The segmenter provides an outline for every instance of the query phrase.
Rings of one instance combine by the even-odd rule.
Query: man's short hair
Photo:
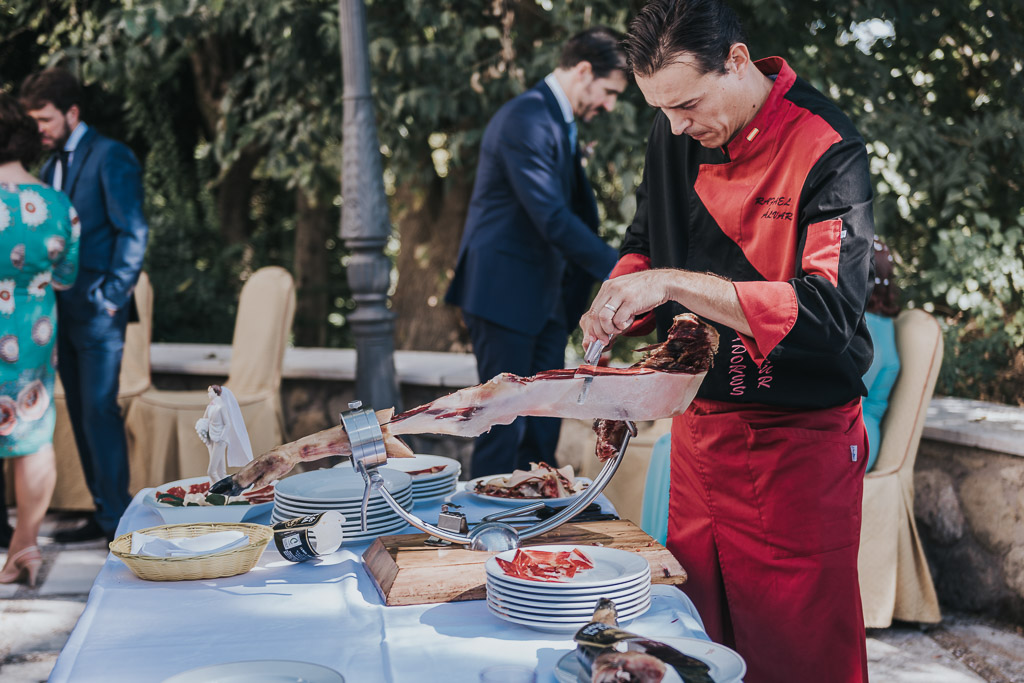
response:
[[[578,33],[571,37],[563,47],[559,64],[559,68],[568,69],[583,61],[590,62],[595,78],[604,78],[614,71],[621,71],[625,74],[629,70],[625,52],[622,46],[622,35],[608,27],[597,26]]]
[[[648,77],[676,61],[684,53],[692,55],[701,74],[712,72],[724,73],[725,63],[732,45],[746,41],[737,15],[720,0],[650,0],[632,21],[624,44],[633,73],[642,77]]]
[[[0,92],[0,164],[18,161],[27,166],[38,157],[41,147],[41,140],[36,122],[28,115],[14,97],[6,93]]]
[[[61,68],[50,68],[27,77],[22,83],[19,94],[22,105],[29,111],[43,108],[48,104],[53,104],[60,112],[65,113],[74,105],[82,106],[82,89],[78,80],[69,72]]]

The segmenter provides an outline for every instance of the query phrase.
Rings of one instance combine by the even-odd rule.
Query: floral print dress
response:
[[[52,441],[56,411],[52,399],[56,365],[56,300],[53,289],[71,287],[77,275],[80,228],[79,219],[66,195],[45,185],[0,183],[0,458],[29,455]]]

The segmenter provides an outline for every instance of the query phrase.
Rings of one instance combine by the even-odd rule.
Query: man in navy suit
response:
[[[127,449],[123,420],[117,398],[122,354],[129,315],[135,314],[132,293],[142,268],[149,228],[143,213],[143,195],[140,167],[129,147],[100,135],[81,120],[81,86],[71,74],[61,69],[49,69],[26,78],[20,92],[22,103],[38,124],[44,148],[57,152],[42,166],[41,179],[68,194],[81,219],[80,274],[73,288],[58,293],[58,368],[85,477],[96,506],[95,515],[81,528],[59,532],[53,537],[59,542],[73,542],[105,537],[112,540],[119,519],[130,501]]]
[[[627,84],[625,55],[620,46],[621,36],[602,26],[576,34],[565,44],[558,67],[533,88],[503,105],[490,121],[483,135],[476,179],[461,242],[456,270],[445,300],[461,308],[471,339],[481,382],[505,371],[524,376],[563,366],[569,330],[575,327],[587,304],[593,283],[606,278],[617,260],[616,251],[597,236],[598,218],[595,197],[581,165],[575,120],[589,121],[601,112],[611,111]],[[496,428],[476,439],[471,469],[474,476],[508,472],[535,462],[553,463],[561,422],[553,418],[527,417]]]

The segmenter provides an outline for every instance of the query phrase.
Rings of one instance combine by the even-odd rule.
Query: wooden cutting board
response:
[[[424,545],[427,534],[408,534],[378,537],[364,553],[363,560],[386,605],[410,605],[481,599],[486,597],[484,564],[494,553],[469,550],[458,545],[441,548]],[[627,519],[597,522],[567,523],[543,535],[524,542],[524,547],[547,544],[599,545],[636,552],[645,557],[651,565],[653,583],[682,584],[687,578],[685,570],[667,549]]]

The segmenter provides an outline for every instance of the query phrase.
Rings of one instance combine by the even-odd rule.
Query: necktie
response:
[[[60,166],[61,174],[60,185],[57,189],[63,189],[67,186],[67,182],[69,170],[69,162],[70,152],[67,150],[61,150],[58,154],[58,162]]]

